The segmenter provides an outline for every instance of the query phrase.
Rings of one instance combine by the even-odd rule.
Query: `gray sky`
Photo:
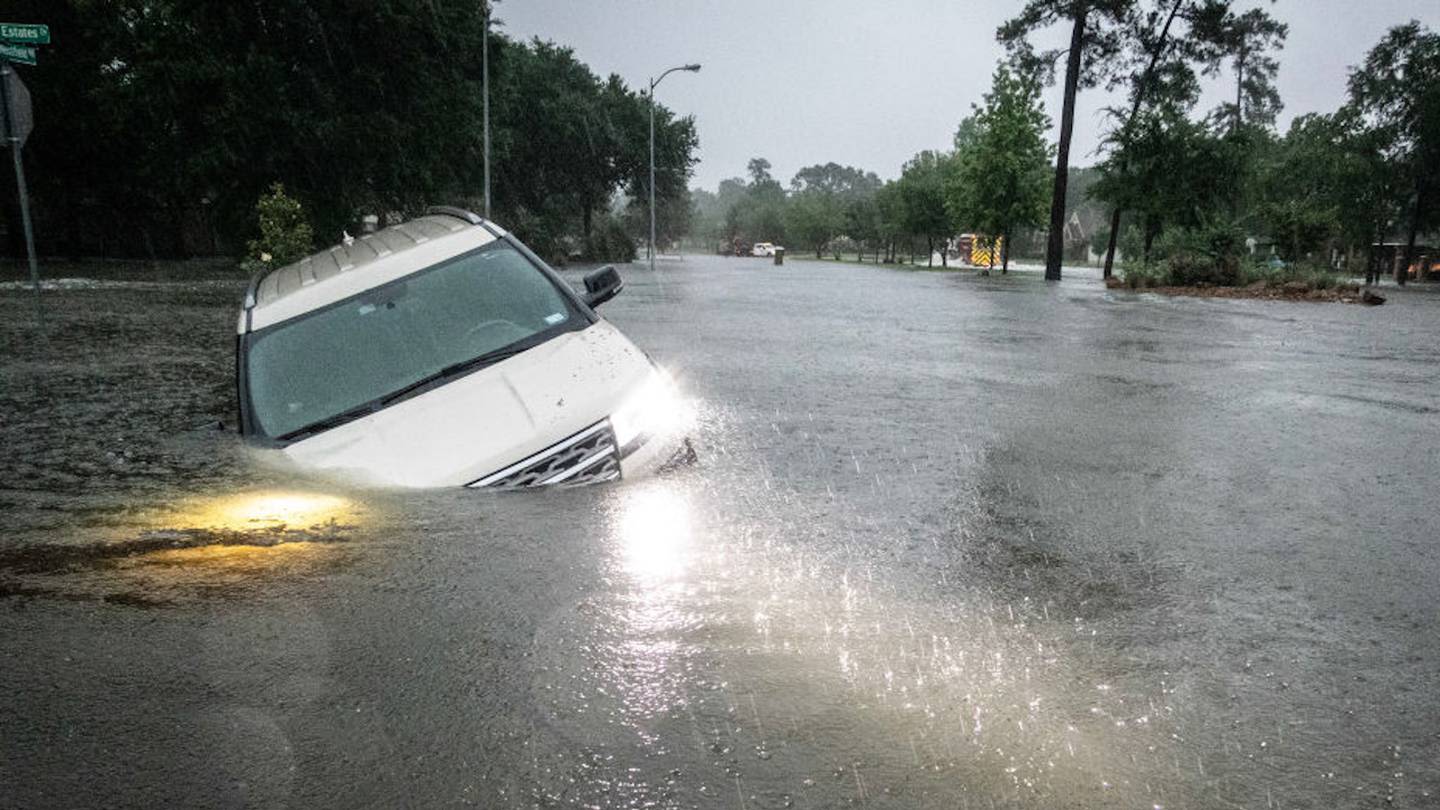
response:
[[[998,25],[1022,6],[1022,0],[502,0],[496,10],[511,37],[548,39],[570,46],[601,77],[616,72],[633,87],[645,87],[649,78],[668,67],[694,61],[704,64],[700,74],[672,73],[656,91],[660,102],[697,120],[701,155],[692,184],[713,190],[722,178],[742,175],[750,157],[766,156],[783,183],[804,165],[834,161],[893,177],[913,154],[924,149],[949,148],[956,126],[988,88],[991,73],[1002,52],[993,35]],[[1291,28],[1277,82],[1286,108],[1279,122],[1282,132],[1294,115],[1336,109],[1344,100],[1347,71],[1391,26],[1416,18],[1433,29],[1440,28],[1440,0],[1280,0],[1262,4]],[[1082,166],[1093,162],[1102,122],[1100,109],[1114,101],[1099,91],[1081,92],[1071,161]],[[1059,121],[1059,86],[1046,93],[1047,112]],[[1222,99],[1223,90],[1211,87],[1201,105],[1208,110]],[[1065,31],[1047,32],[1054,42],[1063,42]]]

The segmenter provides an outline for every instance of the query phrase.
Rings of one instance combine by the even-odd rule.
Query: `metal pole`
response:
[[[0,106],[3,110],[4,129],[12,151],[23,230],[27,251],[31,283],[34,294],[37,325],[43,328],[44,322],[38,269],[28,199],[27,185],[24,174],[20,140],[15,130],[11,108],[9,81],[12,68],[8,60],[0,59]]]
[[[655,210],[655,153],[654,128],[655,100],[654,96],[656,81],[652,80],[650,84],[649,135],[649,203],[650,224],[648,252],[649,258],[649,268],[653,272],[655,268],[656,215]]]
[[[701,70],[699,63],[669,68],[658,77],[651,80],[649,86],[649,151],[650,155],[649,168],[649,201],[650,219],[649,260],[650,269],[654,271],[654,261],[656,249],[655,159],[655,88],[667,75],[678,70],[694,72]]]
[[[484,215],[487,220],[491,218],[491,184],[490,161],[491,142],[488,61],[488,45],[491,9],[489,0],[482,0],[484,12],[484,20],[482,42],[482,84],[483,106],[483,127]]]

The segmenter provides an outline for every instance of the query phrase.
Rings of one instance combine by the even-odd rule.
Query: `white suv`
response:
[[[423,217],[354,239],[290,265],[257,275],[246,295],[238,323],[237,378],[241,432],[257,443],[275,446],[306,467],[357,474],[370,482],[417,487],[452,485],[508,489],[612,480],[657,468],[680,452],[694,455],[683,435],[683,409],[669,379],[646,355],[592,309],[621,291],[621,277],[609,266],[585,277],[586,294],[579,295],[511,234],[472,213],[455,208],[433,208]]]

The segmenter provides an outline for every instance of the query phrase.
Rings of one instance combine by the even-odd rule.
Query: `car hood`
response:
[[[653,372],[649,359],[613,326],[601,320],[581,331],[564,333],[522,353],[367,416],[287,446],[283,452],[302,466],[345,474],[372,483],[412,487],[464,485],[560,441],[610,415]]]

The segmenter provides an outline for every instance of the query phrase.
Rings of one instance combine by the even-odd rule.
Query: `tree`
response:
[[[1368,198],[1365,187],[1375,181],[1367,176],[1372,168],[1357,151],[1357,145],[1340,116],[1308,115],[1295,119],[1285,137],[1272,148],[1260,172],[1257,214],[1266,231],[1275,239],[1283,255],[1291,261],[1334,241],[1346,242],[1347,254],[1367,244],[1376,235],[1376,215],[1382,213],[1372,208],[1364,214],[1361,224],[1347,227],[1344,218],[1355,215],[1347,200],[1358,195]],[[1383,216],[1387,227],[1391,217]]]
[[[858,241],[869,238],[875,230],[866,207],[881,184],[877,175],[852,167],[831,162],[802,168],[792,179],[790,201],[786,222],[788,232],[815,250],[818,259],[831,239],[844,234]],[[865,230],[863,234],[855,233],[856,228]]]
[[[1161,104],[1187,109],[1198,96],[1199,89],[1190,62],[1198,61],[1215,68],[1222,53],[1218,45],[1229,17],[1229,0],[1168,0],[1130,19],[1126,38],[1126,58],[1119,61],[1112,78],[1111,90],[1120,85],[1127,86],[1130,102],[1128,112],[1110,111],[1120,123],[1108,139],[1117,148],[1123,148],[1129,140],[1134,123],[1147,104]],[[1123,208],[1112,208],[1103,272],[1103,278],[1111,278]],[[1124,159],[1110,163],[1110,170],[1125,174]],[[1188,35],[1175,31],[1176,20],[1189,24]]]
[[[793,194],[785,210],[785,224],[787,234],[802,245],[814,250],[817,259],[822,258],[825,247],[840,231],[843,226],[843,213],[834,199],[815,190]]]
[[[1067,56],[1061,122],[1054,174],[1046,258],[1046,280],[1060,280],[1063,256],[1066,188],[1076,98],[1079,87],[1094,87],[1108,77],[1113,69],[1111,59],[1120,51],[1123,40],[1123,28],[1134,12],[1135,0],[1028,0],[1021,12],[1001,26],[997,33],[1000,43],[1015,52],[1017,63],[1025,66],[1025,72],[1036,73],[1052,63],[1062,52]],[[1057,23],[1069,24],[1071,32],[1068,50],[1036,54],[1025,39],[1033,33]]]
[[[1238,150],[1171,105],[1142,111],[1132,123],[1127,141],[1105,159],[1102,176],[1092,188],[1092,195],[1111,204],[1115,209],[1135,212],[1143,235],[1142,257],[1148,261],[1154,240],[1170,225],[1191,229],[1204,223],[1223,206],[1241,180],[1237,166]]]
[[[179,0],[109,3],[56,3],[51,0],[15,0],[17,18],[43,19],[66,46],[46,55],[29,81],[48,129],[85,133],[84,139],[38,138],[31,143],[36,208],[51,250],[179,255],[201,251],[238,251],[255,232],[253,205],[276,180],[304,205],[321,244],[335,240],[365,213],[412,215],[437,202],[478,201],[483,187],[481,65],[485,4],[467,0],[393,0],[359,14],[344,0],[267,0],[222,4]],[[494,215],[543,254],[565,253],[588,235],[592,213],[607,212],[616,191],[634,188],[648,164],[648,101],[614,77],[603,82],[568,49],[540,41],[516,42],[492,30],[489,37]],[[658,194],[667,204],[682,200],[697,146],[693,120],[656,107]],[[191,233],[211,234],[197,249]]]
[[[751,179],[751,185],[756,187],[775,182],[770,174],[771,164],[769,160],[762,157],[756,157],[747,162],[747,171]]]
[[[918,154],[904,165],[898,186],[903,214],[903,231],[925,237],[930,257],[926,262],[932,264],[937,240],[943,249],[953,231],[945,205],[945,177],[951,157],[946,154],[927,150]],[[947,253],[941,250],[942,266],[948,266]]]
[[[880,262],[880,253],[883,243],[881,217],[877,196],[881,187],[878,177],[870,172],[866,178],[873,180],[873,185],[867,183],[867,187],[850,197],[844,204],[844,231],[855,241],[860,252],[858,259],[864,261],[864,250],[867,245],[873,247],[876,253],[876,262]]]
[[[731,228],[732,222],[728,216],[733,206],[743,198],[746,192],[745,181],[739,178],[728,178],[720,182],[716,192],[695,188],[690,191],[695,204],[695,214],[691,231],[693,235],[712,242],[727,241],[734,238],[736,234]]]
[[[733,238],[742,237],[749,241],[768,241],[782,244],[786,235],[785,211],[787,202],[784,189],[770,174],[771,163],[766,159],[758,157],[750,160],[747,166],[750,182],[745,186],[743,196],[733,203],[727,215],[727,227]]]
[[[961,228],[1003,239],[1002,272],[1008,272],[1009,246],[1014,229],[1042,224],[1046,208],[1049,177],[1049,148],[1043,136],[1050,124],[1040,101],[1040,87],[1033,78],[1021,76],[1002,65],[996,70],[983,107],[978,108],[971,119],[973,125],[963,138],[957,138],[955,157],[946,184],[946,204],[954,223]]]
[[[262,265],[281,266],[300,260],[313,250],[313,231],[305,216],[302,205],[286,194],[282,184],[274,183],[268,194],[260,199],[256,207],[259,236],[248,244],[249,259]]]
[[[1434,203],[1440,188],[1440,36],[1414,21],[1391,29],[1367,55],[1363,65],[1353,69],[1349,78],[1350,110],[1373,135],[1375,143],[1390,164],[1400,167],[1409,180],[1409,218],[1403,263],[1394,270],[1397,283],[1404,284],[1413,255],[1418,230],[1434,226],[1440,219],[1440,206]]]
[[[904,202],[899,182],[891,180],[886,182],[876,193],[874,197],[878,220],[877,236],[884,251],[884,262],[896,262],[896,250],[899,239],[907,234],[904,212]]]
[[[1230,121],[1231,131],[1236,132],[1247,123],[1270,128],[1283,105],[1274,84],[1279,64],[1270,53],[1282,49],[1288,33],[1288,26],[1275,20],[1262,9],[1256,8],[1240,14],[1228,14],[1214,37],[1227,55],[1235,75],[1235,99],[1233,104],[1222,104],[1216,113],[1217,119]]]

